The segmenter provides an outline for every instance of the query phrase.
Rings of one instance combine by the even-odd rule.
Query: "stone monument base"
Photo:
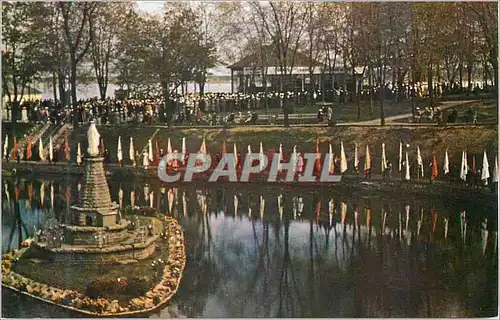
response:
[[[87,264],[85,263],[96,264],[107,263],[133,259],[134,260],[141,260],[147,258],[155,252],[155,241],[159,238],[158,234],[147,239],[145,243],[125,244],[120,244],[109,246],[100,247],[96,246],[83,246],[63,245],[58,248],[49,248],[43,243],[33,243],[31,249],[34,256],[60,263],[69,264]]]
[[[117,244],[125,240],[130,236],[127,230],[131,222],[127,220],[123,219],[117,224],[107,227],[92,227],[69,225],[63,225],[61,226],[64,230],[65,243],[71,245],[97,245],[95,237],[98,233],[105,234],[106,238],[103,242],[103,245],[108,244]]]

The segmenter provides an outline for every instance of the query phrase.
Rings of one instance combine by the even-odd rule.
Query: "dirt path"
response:
[[[473,103],[479,100],[468,100],[464,101],[445,101],[438,107],[443,110],[459,106],[465,104]],[[408,125],[408,123],[398,123],[395,121],[411,117],[413,113],[405,113],[407,114],[402,114],[390,117],[386,117],[385,122],[386,120],[386,125]],[[380,125],[380,118],[377,119],[357,122],[351,122],[343,124],[338,124],[341,125]]]

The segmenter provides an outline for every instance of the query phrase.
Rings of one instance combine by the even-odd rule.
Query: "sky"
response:
[[[161,12],[163,7],[164,1],[136,1],[140,10],[150,13],[155,12]]]
[[[150,13],[161,12],[163,8],[164,2],[165,1],[136,1],[138,5],[138,9],[142,11]],[[214,74],[217,75],[222,75],[226,76],[231,74],[230,73],[229,69],[225,68],[225,66],[218,66],[220,67],[210,69],[209,72]],[[191,1],[195,3],[198,1]]]

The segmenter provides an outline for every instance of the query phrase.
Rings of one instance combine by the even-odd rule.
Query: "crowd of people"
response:
[[[23,101],[20,108],[24,110],[24,121],[35,122],[45,122],[50,121],[56,125],[62,122],[86,122],[93,120],[101,124],[112,124],[128,122],[149,124],[156,123],[166,124],[169,115],[167,109],[171,112],[173,123],[178,125],[185,124],[221,124],[225,122],[224,116],[242,114],[260,109],[265,109],[279,111],[282,105],[282,99],[286,99],[291,113],[299,112],[301,107],[322,102],[351,103],[355,100],[354,93],[343,87],[338,87],[331,90],[316,90],[312,92],[302,91],[297,92],[213,93],[206,93],[202,95],[198,93],[172,94],[165,104],[163,97],[159,94],[147,97],[133,97],[124,99],[110,98],[103,100],[95,98],[80,100],[76,103],[76,109],[59,101],[49,100]],[[416,85],[387,83],[384,87],[384,99],[396,101],[407,100],[413,97],[420,98],[426,97],[428,90],[420,83]],[[436,97],[464,91],[456,84],[445,84],[435,85],[434,91]],[[380,98],[380,88],[376,84],[371,91],[368,86],[362,86],[358,97],[362,100],[370,100],[370,90],[375,101]],[[418,116],[422,116],[438,121],[441,114],[438,109],[434,110],[431,108],[427,110],[419,110]],[[488,88],[481,89],[477,83],[474,92],[481,92]],[[473,122],[474,115],[470,115],[470,122]],[[10,114],[8,104],[6,114]]]

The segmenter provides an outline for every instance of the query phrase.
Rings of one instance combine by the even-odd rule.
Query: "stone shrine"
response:
[[[159,236],[151,233],[147,234],[146,230],[137,228],[137,224],[133,224],[129,221],[121,218],[119,210],[119,206],[116,202],[112,202],[105,174],[103,163],[104,158],[99,153],[99,134],[93,121],[87,132],[89,149],[85,158],[84,179],[77,203],[70,207],[70,218],[64,223],[45,231],[45,237],[41,237],[32,245],[55,259],[78,263],[83,262],[103,262],[110,259],[118,260],[123,259],[144,259],[153,253],[155,248],[154,243]]]

